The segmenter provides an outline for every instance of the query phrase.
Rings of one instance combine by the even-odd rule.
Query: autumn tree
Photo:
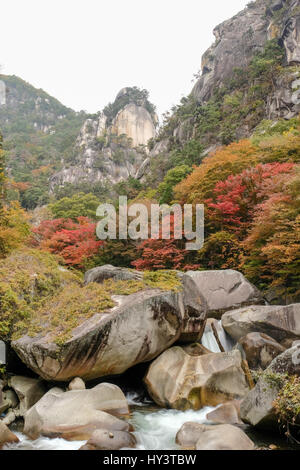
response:
[[[103,241],[97,240],[96,233],[96,224],[86,217],[78,217],[75,222],[71,219],[56,219],[42,222],[39,227],[33,229],[34,236],[32,244],[38,246],[42,249],[61,256],[66,264],[80,269],[85,267],[85,263],[98,253],[99,249],[103,245]]]

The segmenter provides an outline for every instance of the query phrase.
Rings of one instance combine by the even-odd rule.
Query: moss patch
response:
[[[14,332],[20,329],[20,325],[29,322],[31,318],[41,307],[67,284],[71,282],[80,284],[81,280],[78,275],[70,271],[63,270],[59,265],[55,257],[47,253],[36,250],[27,249],[15,252],[4,260],[0,261],[0,338],[6,340],[10,339]]]
[[[178,291],[181,287],[181,283],[176,271],[161,270],[159,271],[145,271],[144,274],[143,280],[146,286],[153,288],[158,288],[163,290],[167,290]]]

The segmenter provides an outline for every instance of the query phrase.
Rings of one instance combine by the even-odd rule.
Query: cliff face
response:
[[[90,118],[85,121],[77,139],[74,152],[75,158],[70,167],[65,167],[51,178],[51,185],[52,191],[56,185],[62,186],[67,183],[74,184],[85,182],[94,184],[99,182],[103,184],[114,184],[126,179],[130,176],[134,177],[147,154],[147,142],[155,137],[157,120],[154,109],[145,97],[141,97],[137,89],[123,88],[118,94],[114,103],[109,105],[94,118]]]
[[[189,96],[181,101],[156,138],[149,157],[143,163],[138,174],[140,178],[160,181],[168,169],[172,168],[171,156],[173,151],[183,151],[185,145],[195,141],[203,145],[203,155],[207,154],[218,146],[250,136],[263,119],[275,121],[281,118],[290,119],[300,113],[300,0],[256,0],[235,16],[214,28],[215,42],[203,55],[200,75]],[[164,169],[159,172],[158,167]]]
[[[255,53],[263,50],[266,41],[276,39],[285,51],[285,66],[291,66],[300,63],[300,5],[299,0],[259,0],[251,2],[247,8],[235,16],[216,27],[213,32],[217,41],[203,54],[201,68],[202,74],[192,90],[193,96],[200,102],[204,102],[210,98],[215,87],[219,87],[231,76],[234,69],[248,66]],[[293,106],[291,95],[288,102]]]

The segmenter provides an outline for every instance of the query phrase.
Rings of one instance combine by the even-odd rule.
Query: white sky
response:
[[[74,0],[9,0],[1,2],[0,42],[1,46],[0,61],[3,73],[17,75],[38,88],[42,88],[64,104],[78,111],[83,109],[89,112],[100,111],[109,101],[113,101],[118,91],[125,86],[136,86],[148,89],[150,93],[150,99],[156,106],[160,115],[191,91],[193,75],[200,69],[201,56],[214,40],[212,30],[216,25],[232,16],[245,7],[250,0]]]

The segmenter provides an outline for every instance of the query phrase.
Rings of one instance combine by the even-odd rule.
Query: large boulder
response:
[[[26,412],[29,409],[37,402],[38,402],[47,391],[45,385],[42,380],[38,379],[21,376],[12,376],[9,380],[9,385],[16,393],[19,399],[20,403],[20,414],[23,416]]]
[[[25,414],[24,433],[34,440],[40,435],[51,437],[61,437],[71,440],[81,440],[88,439],[96,429],[104,429],[122,431],[129,431],[129,425],[124,421],[113,415],[127,415],[129,411],[126,399],[119,387],[112,384],[102,383],[91,389],[85,390],[74,390],[65,392],[58,388],[54,388],[48,391],[39,402],[38,402]]]
[[[226,353],[206,353],[200,350],[198,354],[189,352],[188,348],[183,348],[176,346],[166,351],[157,358],[150,366],[146,376],[145,381],[149,394],[158,405],[182,410],[191,409],[199,409],[204,406],[209,405],[214,406],[227,401],[244,397],[249,389],[242,367],[242,360],[240,352],[236,350]]]
[[[248,436],[238,427],[229,424],[213,425],[208,425],[190,422],[186,422],[181,428],[176,435],[176,442],[185,449],[208,450],[253,450],[255,446]]]
[[[300,339],[300,304],[293,304],[286,306],[251,306],[227,312],[222,317],[222,323],[223,327],[228,334],[237,341],[241,338],[252,332],[258,332],[263,333],[271,337],[284,346],[289,347],[294,340]]]
[[[134,436],[130,433],[126,431],[111,431],[104,429],[99,429],[95,431],[87,442],[80,450],[118,450],[124,448],[134,448],[136,444],[136,440]]]
[[[228,270],[194,271],[187,271],[186,275],[192,278],[198,290],[203,297],[207,305],[207,315],[210,317],[221,318],[222,314],[228,310],[244,306],[263,302],[262,296],[258,289],[249,282],[242,274],[237,271],[228,269]]]
[[[207,305],[202,293],[199,290],[192,276],[178,272],[177,273],[177,277],[181,280],[184,309],[184,317],[179,340],[182,342],[191,342],[201,339],[205,325]],[[92,282],[102,283],[106,280],[110,279],[118,281],[132,281],[145,279],[143,273],[126,268],[116,267],[109,265],[104,265],[91,269],[85,273],[85,284]]]
[[[17,436],[13,433],[10,430],[4,423],[0,421],[0,449],[6,444],[19,442],[19,440]]]
[[[167,291],[156,289],[148,289],[128,295],[121,295],[114,298],[117,305],[82,322],[79,326],[72,330],[72,337],[61,347],[52,340],[51,333],[42,334],[32,337],[25,335],[12,343],[14,349],[25,363],[44,379],[58,381],[68,381],[74,377],[80,377],[86,380],[114,374],[120,374],[136,364],[153,359],[170,346],[180,337],[183,321],[184,311],[181,292]]]
[[[239,343],[242,347],[247,361],[250,369],[258,369],[256,368],[265,369],[271,363],[274,358],[286,350],[286,349],[275,340],[266,334],[257,332],[252,333],[248,333],[245,337],[240,338]]]
[[[242,419],[245,423],[250,424],[259,428],[272,429],[277,429],[277,425],[278,419],[275,413],[274,406],[274,401],[277,397],[282,385],[279,374],[300,375],[300,344],[298,341],[294,346],[275,358],[259,379],[256,385],[246,396],[242,401],[240,409]]]

